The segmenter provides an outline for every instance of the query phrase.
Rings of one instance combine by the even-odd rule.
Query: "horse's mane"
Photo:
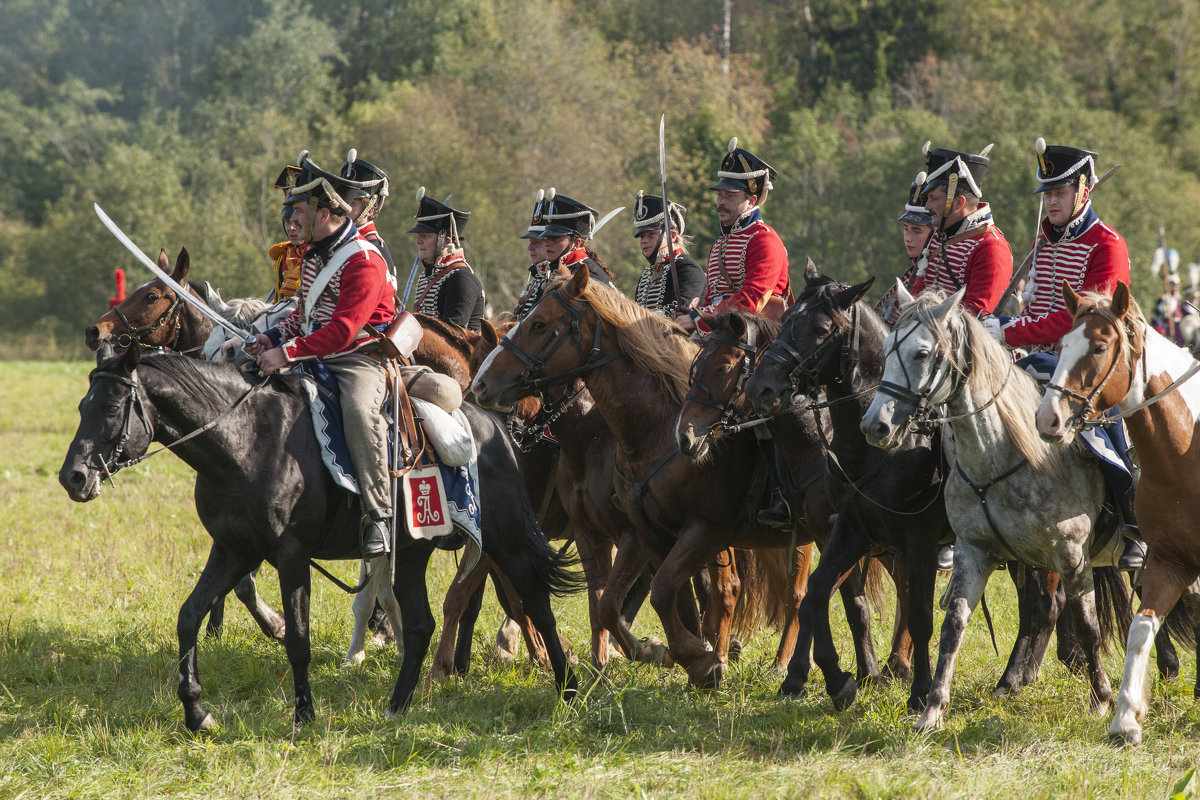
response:
[[[708,325],[712,330],[727,329],[731,328],[730,319],[734,317],[741,317],[748,323],[757,323],[760,339],[757,344],[760,354],[765,346],[774,340],[777,336],[781,326],[779,322],[769,318],[752,314],[744,309],[738,309],[721,312],[711,317]]]
[[[672,401],[682,404],[689,388],[689,367],[699,349],[675,323],[644,308],[610,287],[594,282],[589,282],[582,295],[600,319],[612,325],[616,331],[619,347],[639,368],[653,377],[666,396]],[[546,287],[545,294],[563,289],[572,276],[557,277]]]
[[[234,324],[243,327],[248,326],[270,306],[260,298],[248,297],[246,298],[236,298],[227,302],[221,312],[222,316]]]
[[[471,333],[465,329],[429,315],[417,313],[418,318],[423,328],[433,331],[444,339],[453,347],[463,354],[465,358],[469,358],[478,340],[478,334]]]
[[[974,315],[957,308],[955,312],[962,321],[965,338],[964,349],[969,364],[959,363],[956,337],[951,325],[940,324],[933,318],[932,310],[946,298],[939,291],[930,290],[902,308],[895,329],[899,330],[913,322],[919,322],[932,332],[939,346],[947,355],[952,367],[962,373],[969,370],[968,385],[975,397],[995,398],[995,405],[1006,431],[1016,448],[1032,467],[1058,478],[1064,467],[1064,459],[1056,456],[1065,452],[1041,439],[1036,426],[1035,411],[1041,400],[1041,392],[1035,380],[1024,371],[1013,364],[1009,351],[993,339]]]

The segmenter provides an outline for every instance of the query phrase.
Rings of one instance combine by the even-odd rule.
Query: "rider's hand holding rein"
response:
[[[265,375],[270,375],[287,366],[288,360],[282,349],[274,346],[270,338],[264,334],[260,333],[255,336],[252,342],[247,343],[244,349],[248,354],[256,356],[260,370]]]

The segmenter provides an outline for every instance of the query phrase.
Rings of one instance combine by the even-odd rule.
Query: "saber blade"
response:
[[[181,300],[187,303],[213,322],[239,338],[243,342],[248,343],[253,340],[253,336],[227,320],[177,282],[142,251],[132,241],[103,210],[98,204],[93,203],[95,212],[105,226],[131,254],[165,284],[174,291]]]

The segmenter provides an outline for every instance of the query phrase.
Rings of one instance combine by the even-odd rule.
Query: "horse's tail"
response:
[[[525,539],[527,556],[538,581],[545,586],[550,594],[560,597],[581,592],[586,586],[585,576],[579,569],[579,560],[567,545],[558,550],[552,546],[538,525],[531,506],[526,495],[525,502],[527,506]]]
[[[1200,618],[1190,610],[1189,606],[1182,597],[1168,614],[1163,624],[1164,629],[1172,641],[1181,645],[1194,648],[1197,642],[1196,632],[1200,624]]]
[[[1113,640],[1123,645],[1127,637],[1132,611],[1130,591],[1121,571],[1114,567],[1101,567],[1093,569],[1093,579],[1095,590],[1095,603],[1100,635],[1100,646],[1103,654],[1109,654]]]
[[[889,602],[883,577],[886,571],[880,559],[875,557],[866,557],[865,561],[864,594],[870,609],[878,615],[888,609]]]
[[[788,621],[789,598],[792,590],[792,577],[789,573],[789,550],[785,548],[770,548],[758,550],[735,550],[737,571],[741,584],[741,591],[734,611],[733,630],[740,637],[745,638],[767,625],[781,630]]]

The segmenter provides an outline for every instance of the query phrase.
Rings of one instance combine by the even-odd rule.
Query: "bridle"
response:
[[[741,415],[735,410],[736,402],[754,369],[757,351],[758,321],[751,318],[746,318],[746,342],[711,331],[705,337],[706,346],[698,352],[691,365],[689,373],[689,391],[684,399],[703,406],[717,409],[720,413],[718,420],[709,425],[706,434],[711,436],[719,430],[726,429],[733,423],[742,421]],[[716,348],[707,346],[709,342],[728,345],[741,353],[738,379],[732,391],[724,401],[718,401],[713,392],[705,383],[697,380],[697,376],[701,373],[703,364],[716,353]],[[706,396],[694,394],[694,389],[702,389]]]
[[[903,344],[925,323],[917,322],[903,336],[893,337],[893,343],[885,358],[895,356],[904,374],[905,386],[888,381],[880,381],[878,392],[907,404],[913,408],[909,418],[909,430],[926,435],[932,435],[935,425],[952,418],[935,418],[933,415],[937,407],[957,396],[965,385],[970,372],[970,361],[961,370],[948,363],[948,353],[941,347],[935,348],[929,386],[922,390],[911,389],[913,382],[904,359],[900,357],[899,351]],[[945,399],[935,402],[931,398],[943,391],[949,381],[949,391]]]
[[[796,316],[789,316],[777,337],[764,352],[763,356],[776,362],[788,371],[786,378],[790,395],[794,397],[799,395],[814,397],[823,384],[849,385],[859,362],[860,354],[860,331],[858,323],[858,309],[856,303],[849,311],[850,323],[848,328],[839,329],[824,339],[807,355],[801,354],[787,340],[784,329]],[[838,360],[837,374],[827,381],[824,377],[836,353]],[[841,401],[835,400],[819,404],[822,408]],[[848,399],[853,399],[857,395],[851,395]]]
[[[147,447],[154,437],[154,425],[146,405],[140,377],[135,367],[128,376],[106,370],[96,369],[89,375],[89,383],[101,378],[115,381],[131,388],[124,404],[121,432],[109,456],[97,454],[106,479],[114,486],[113,476],[120,470],[137,464],[157,454],[175,447],[210,430],[239,407],[257,390],[267,383],[267,377],[252,385],[226,410],[204,425],[157,450],[124,459],[126,445],[132,433],[134,416],[140,421],[148,438]]]
[[[565,301],[556,289],[547,294],[564,307],[564,313],[550,335],[532,355],[526,353],[508,336],[501,338],[499,344],[523,363],[524,367],[518,377],[518,382],[521,387],[534,393],[539,393],[552,383],[569,379],[596,369],[621,357],[623,353],[619,350],[607,356],[601,357],[602,321],[598,315],[595,320],[592,348],[585,353],[580,324],[586,311]],[[545,375],[545,364],[568,339],[564,334],[570,332],[580,365],[565,372],[550,376]]]
[[[113,307],[114,312],[125,326],[126,330],[117,336],[116,342],[117,346],[123,349],[135,344],[145,349],[151,349],[157,347],[174,349],[180,335],[182,318],[180,312],[183,301],[177,293],[173,301],[164,312],[151,322],[137,327],[133,326],[118,305]],[[174,324],[170,341],[163,345],[155,345],[147,344],[144,340],[173,319]]]
[[[1089,308],[1084,315],[1097,314],[1112,323],[1117,332],[1118,343],[1108,369],[1098,384],[1086,395],[1072,390],[1053,382],[1047,384],[1046,391],[1056,391],[1068,398],[1081,403],[1078,413],[1072,413],[1066,422],[1067,427],[1076,432],[1085,428],[1093,428],[1111,424],[1127,414],[1114,417],[1097,419],[1096,403],[1109,382],[1116,373],[1118,364],[1129,347],[1131,364],[1143,359],[1143,369],[1147,369],[1142,353],[1130,345],[1133,337],[1127,321],[1123,324],[1114,317],[1101,313],[1095,308]],[[1130,387],[1133,381],[1133,372],[1131,368],[1130,377]]]
[[[527,453],[541,441],[556,441],[545,433],[571,406],[588,388],[582,385],[576,392],[568,387],[558,399],[550,399],[544,389],[536,394],[540,401],[540,406],[533,418],[528,421],[521,420],[515,412],[509,414],[507,426],[514,443],[520,452]]]

